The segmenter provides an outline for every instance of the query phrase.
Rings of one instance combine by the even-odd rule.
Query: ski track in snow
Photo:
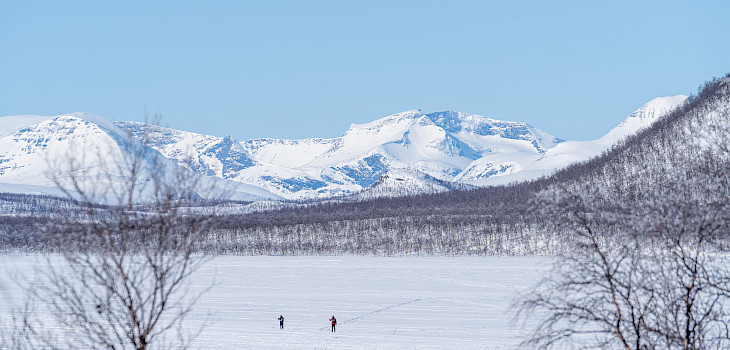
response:
[[[518,293],[534,285],[549,268],[549,258],[527,257],[385,257],[329,256],[285,257],[279,256],[225,256],[215,258],[191,276],[189,290],[193,294],[214,286],[199,299],[185,326],[192,331],[207,325],[191,347],[197,349],[417,349],[514,349],[529,331],[511,323],[512,315],[509,307]],[[13,273],[32,278],[36,267],[45,265],[45,256],[9,254],[0,256],[0,297],[5,305],[0,310],[0,325],[8,324],[11,307],[23,305],[23,291],[10,277]],[[330,332],[329,318],[333,315],[341,319],[335,332]],[[280,330],[277,318],[282,313],[285,318],[285,330]]]
[[[400,307],[421,301],[423,299],[417,298],[419,299],[414,299],[403,303],[392,305],[375,310],[365,314],[360,315],[342,322],[338,321],[337,325],[342,325],[354,322],[381,312],[389,310],[395,308]],[[322,331],[327,330],[331,328],[326,326],[321,328]]]

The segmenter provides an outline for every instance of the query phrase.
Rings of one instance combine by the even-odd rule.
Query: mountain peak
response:
[[[97,125],[108,130],[117,130],[116,126],[108,119],[99,116],[95,114],[84,112],[75,112],[71,113],[61,114],[55,117],[58,118],[69,118],[80,119]]]
[[[631,118],[635,118],[652,122],[656,120],[660,116],[682,104],[687,100],[688,96],[682,95],[677,95],[675,96],[659,97],[652,100],[647,103],[632,113],[627,119]]]
[[[651,125],[662,116],[681,105],[688,99],[688,96],[682,95],[674,95],[676,96],[659,97],[650,101],[636,110],[625,119],[617,126],[599,140],[607,141],[612,143]]]

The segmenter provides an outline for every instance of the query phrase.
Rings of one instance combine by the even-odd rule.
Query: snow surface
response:
[[[550,258],[524,257],[362,257],[346,256],[290,257],[260,256],[256,257],[226,256],[213,259],[192,277],[191,292],[200,291],[214,283],[214,287],[199,300],[189,326],[194,328],[207,319],[210,323],[192,348],[199,349],[514,349],[527,332],[511,322],[513,312],[508,308],[519,292],[531,287],[548,271]],[[34,267],[45,264],[45,257],[11,254],[0,256],[0,265],[5,273],[0,276],[0,316],[5,322],[11,305],[19,306],[22,301],[22,292],[9,276],[14,272],[29,277],[33,275]],[[331,333],[328,319],[333,315],[338,319],[337,333]],[[281,313],[285,318],[285,329],[280,331],[277,319]]]
[[[55,196],[64,197],[65,193],[60,189],[58,187],[52,186],[28,185],[12,183],[4,183],[0,182],[0,192],[5,193],[29,194],[36,195],[51,195]]]

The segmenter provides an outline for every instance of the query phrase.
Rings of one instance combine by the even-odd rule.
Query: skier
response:
[[[280,329],[283,329],[284,327],[284,319],[283,315],[279,315],[281,316],[277,319],[280,321]]]
[[[331,319],[330,318],[331,324],[331,332],[335,332],[336,331],[335,327],[336,328],[337,321],[334,315],[333,315]]]

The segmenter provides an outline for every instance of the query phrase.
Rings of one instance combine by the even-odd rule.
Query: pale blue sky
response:
[[[563,139],[580,140],[599,138],[640,105],[657,96],[693,93],[702,82],[730,71],[730,1],[266,1],[36,1],[0,0],[0,115],[91,112],[113,120],[144,120],[145,107],[150,114],[162,113],[164,126],[218,136],[230,134],[240,140],[263,137],[283,138],[334,137],[342,135],[351,123],[362,123],[416,107],[428,112],[452,109],[506,120],[523,121]]]

